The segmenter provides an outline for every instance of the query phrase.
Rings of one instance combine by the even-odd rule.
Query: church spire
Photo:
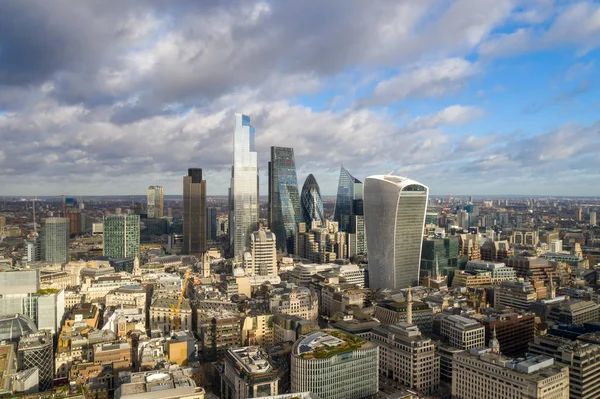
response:
[[[490,347],[492,353],[499,354],[500,354],[500,345],[498,339],[497,341],[496,332],[496,327],[494,327],[493,331],[492,338],[489,343],[489,349]]]

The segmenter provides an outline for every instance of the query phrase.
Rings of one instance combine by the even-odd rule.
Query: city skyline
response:
[[[230,120],[237,111],[250,115],[256,128],[260,192],[267,193],[267,166],[270,146],[294,147],[299,180],[313,173],[326,196],[335,194],[338,166],[343,165],[361,181],[368,175],[392,172],[422,181],[436,194],[597,195],[589,181],[598,178],[598,163],[594,155],[600,145],[597,59],[600,27],[594,18],[600,11],[600,4],[590,1],[458,0],[445,2],[433,0],[420,2],[330,4],[302,6],[277,2],[224,3],[206,8],[189,2],[160,8],[154,3],[136,3],[117,8],[109,4],[99,10],[84,2],[73,5],[59,1],[31,7],[14,1],[0,4],[1,21],[20,20],[19,24],[4,23],[0,31],[0,139],[0,183],[4,195],[114,194],[143,193],[148,185],[162,185],[167,193],[178,193],[182,174],[201,160],[211,195],[227,194]],[[362,24],[351,23],[356,14],[362,15]]]

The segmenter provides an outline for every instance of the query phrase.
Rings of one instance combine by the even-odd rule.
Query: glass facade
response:
[[[207,226],[206,187],[206,181],[202,179],[202,169],[198,168],[189,168],[188,175],[183,177],[183,199],[184,203],[183,226],[183,246],[182,250],[184,254],[189,254],[198,256],[206,251],[207,242]]]
[[[355,200],[362,200],[363,194],[363,183],[354,177],[342,166],[340,172],[339,181],[334,213],[334,220],[339,222],[339,228],[345,231],[351,232],[352,215],[354,215]],[[360,213],[362,215],[362,208]]]
[[[68,250],[69,236],[70,222],[68,218],[47,218],[42,221],[41,239],[42,247],[42,256],[44,261],[58,263],[67,263],[69,260]]]
[[[163,187],[159,186],[150,186],[147,191],[147,218],[162,218],[164,215],[164,198]]]
[[[140,240],[140,220],[139,215],[106,215],[104,218],[104,255],[113,258],[133,258],[139,256]]]
[[[416,284],[419,279],[419,274],[425,217],[428,199],[428,188],[420,183],[401,177],[389,175],[370,176],[365,183],[364,200],[365,225],[368,244],[369,274],[370,288],[377,289],[381,288],[400,289]]]
[[[277,249],[290,254],[294,252],[294,242],[296,234],[297,224],[303,221],[302,214],[300,208],[300,200],[293,148],[271,147],[271,160],[269,164],[269,224],[276,237],[277,245]]]
[[[307,177],[303,186],[301,194],[301,205],[302,215],[305,223],[307,223],[307,227],[309,227],[313,221],[318,221],[323,225],[325,221],[322,199],[319,186],[316,180],[312,174],[307,176]]]
[[[250,250],[250,235],[258,229],[258,177],[257,154],[255,147],[255,130],[250,124],[250,117],[237,113],[235,117],[235,123],[233,143],[233,160],[230,193],[230,243],[234,257],[241,259],[244,253]]]

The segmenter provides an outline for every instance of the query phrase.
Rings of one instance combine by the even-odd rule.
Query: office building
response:
[[[379,348],[375,344],[360,338],[338,330],[325,330],[312,333],[302,337],[295,343],[292,349],[291,364],[291,392],[309,392],[317,394],[320,399],[358,399],[373,396],[378,393],[379,381]]]
[[[276,147],[271,147],[271,160],[268,165],[269,186],[268,199],[269,223],[270,228],[274,232],[277,239],[277,249],[285,253],[292,254],[294,252],[297,223],[302,222],[303,219],[300,207],[300,200],[296,170],[294,152],[292,148]]]
[[[468,350],[472,348],[480,348],[485,346],[485,327],[475,320],[463,316],[447,314],[443,314],[439,316],[440,328],[440,335],[447,341],[449,345],[462,350]]]
[[[433,277],[435,273],[436,261],[439,272],[442,276],[446,276],[449,274],[449,270],[455,269],[458,264],[459,242],[458,236],[450,236],[445,238],[437,237],[432,237],[424,238],[422,247],[421,264],[421,271],[426,270],[429,272],[429,276]]]
[[[41,225],[41,233],[40,238],[42,246],[41,256],[44,261],[56,263],[67,263],[69,259],[68,247],[69,243],[69,234],[70,222],[68,218],[52,218],[43,219]]]
[[[269,301],[270,311],[273,313],[282,313],[299,316],[306,320],[313,321],[313,322],[317,321],[319,313],[319,301],[317,293],[311,290],[304,288],[291,288],[293,289],[288,289],[271,293]]]
[[[70,207],[65,209],[65,216],[69,221],[69,235],[75,235],[81,233],[82,229],[82,216],[81,211],[77,208],[72,208]]]
[[[325,219],[322,199],[319,186],[315,178],[312,174],[309,174],[306,179],[301,191],[300,202],[303,220],[309,226],[314,222],[316,222],[323,226]]]
[[[245,254],[244,260],[246,272],[246,275],[258,275],[262,276],[275,275],[277,274],[277,264],[276,241],[275,233],[261,229],[251,234],[251,243],[250,252]]]
[[[213,361],[223,358],[227,350],[231,348],[241,346],[242,342],[241,331],[241,320],[239,311],[226,308],[219,306],[212,309],[197,309],[197,333],[200,338],[198,346],[198,351],[201,358],[206,361]]]
[[[535,337],[535,341],[529,344],[528,354],[537,356],[542,355],[554,358],[557,363],[569,366],[570,393],[570,399],[590,399],[600,397],[600,346],[595,344],[577,341],[571,341],[568,339],[549,335]]]
[[[409,301],[399,302],[392,300],[385,300],[377,303],[375,308],[374,317],[383,324],[395,324],[399,322],[407,322],[409,314],[408,315]],[[412,319],[411,324],[416,325],[422,334],[430,334],[433,329],[433,311],[428,304],[418,301],[414,301],[412,304]]]
[[[507,313],[493,314],[488,316],[474,315],[472,317],[479,321],[485,328],[485,342],[489,342],[493,337],[494,331],[503,353],[508,356],[517,357],[523,356],[527,351],[528,343],[533,341],[535,330],[535,313]]]
[[[273,396],[278,395],[278,386],[279,378],[277,370],[273,367],[266,353],[259,346],[251,346],[228,350],[224,359],[223,368],[221,375],[221,397],[235,399],[255,398]]]
[[[401,322],[394,325],[381,325],[374,328],[368,335],[368,340],[379,347],[380,351],[379,358],[379,369],[382,377],[411,389],[417,390],[420,394],[430,394],[438,390],[440,374],[440,359],[435,350],[435,344],[431,339],[423,337],[417,326],[405,322]]]
[[[351,228],[351,218],[354,213],[354,200],[363,200],[363,183],[353,176],[342,166],[340,170],[340,174],[336,199],[334,214],[334,220],[338,222],[340,229],[349,232]]]
[[[428,188],[418,182],[402,177],[387,175],[378,175],[366,178],[364,190],[364,204],[365,222],[369,259],[369,276],[370,288],[377,289],[384,288],[399,289],[414,285],[418,282],[420,266],[423,235],[428,196]]]
[[[112,258],[134,258],[140,256],[140,219],[139,215],[104,215],[104,232],[103,236],[104,242],[104,256]]]
[[[163,335],[163,336],[167,336],[177,329],[175,329],[176,317],[177,317],[180,330],[192,330],[192,310],[188,299],[184,298],[179,309],[175,312],[178,302],[177,297],[173,298],[159,297],[154,300],[149,309],[150,321],[149,325],[151,330]]]
[[[54,377],[54,363],[52,335],[47,332],[38,332],[31,334],[21,336],[18,346],[17,353],[19,370],[23,370],[37,367],[39,371],[39,390],[44,391],[51,388]]]
[[[592,226],[596,226],[597,222],[597,216],[596,211],[590,211],[589,214],[589,224]]]
[[[183,245],[182,250],[183,254],[194,255],[200,259],[201,254],[207,250],[207,219],[206,214],[207,210],[206,201],[206,181],[202,179],[202,169],[198,168],[189,168],[188,175],[183,177],[183,200],[184,204],[183,223]]]
[[[255,130],[250,124],[250,117],[236,112],[235,117],[235,125],[233,141],[233,156],[232,173],[230,189],[230,212],[229,223],[230,245],[233,250],[233,256],[239,259],[250,249],[250,236],[253,232],[258,230],[258,177],[257,154],[255,147]]]
[[[469,399],[480,399],[484,398],[505,399],[527,398],[536,399],[569,399],[569,371],[567,366],[554,364],[554,359],[542,356],[533,357],[523,360],[515,360],[486,349],[471,349],[471,351],[458,353],[454,356],[452,384],[452,394],[454,398]]]
[[[115,391],[115,399],[204,399],[206,391],[201,387],[198,387],[194,381],[183,369],[171,367],[167,370],[148,371],[133,373],[120,377],[122,383]]]
[[[585,323],[593,323],[599,321],[599,311],[600,307],[592,301],[576,300],[566,301],[560,302],[552,306],[547,317],[548,319],[560,324],[577,325],[582,325]]]
[[[533,302],[537,301],[537,295],[535,289],[529,282],[513,281],[503,281],[494,291],[494,307],[498,309],[509,308],[520,310],[528,310]]]
[[[217,218],[217,209],[210,206],[207,210],[207,240],[216,240],[217,236],[217,229],[218,225]]]
[[[164,198],[163,187],[159,186],[149,186],[147,192],[147,217],[151,219],[160,218],[164,217]]]

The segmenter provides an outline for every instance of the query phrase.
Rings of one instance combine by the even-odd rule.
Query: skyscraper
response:
[[[233,160],[230,190],[230,243],[234,257],[241,259],[244,253],[250,249],[250,235],[258,229],[258,177],[257,154],[255,147],[255,130],[250,124],[250,118],[240,113],[235,113],[235,126],[233,140]]]
[[[113,258],[134,258],[140,255],[140,219],[139,215],[104,215],[104,255]]]
[[[353,204],[354,200],[362,200],[363,196],[363,183],[354,177],[342,166],[340,172],[339,181],[334,213],[334,220],[339,222],[339,227],[345,231],[349,231],[351,223],[351,215],[353,215]]]
[[[249,258],[246,259],[246,271],[252,275],[259,275],[263,276],[270,275],[277,275],[276,238],[272,232],[261,229],[261,230],[254,232],[251,236],[251,248]]]
[[[164,200],[163,187],[159,186],[149,186],[147,192],[147,214],[148,218],[162,218],[164,215]]]
[[[53,218],[55,217],[42,220],[41,240],[42,248],[42,252],[41,253],[42,259],[48,262],[63,263],[67,263],[69,259],[68,249],[69,237],[70,222],[68,218]]]
[[[207,219],[206,215],[207,211],[206,200],[206,181],[202,179],[202,169],[198,168],[189,168],[188,175],[183,177],[183,197],[184,203],[183,226],[183,254],[197,255],[200,260],[200,255],[206,251],[207,241]]]
[[[382,288],[399,289],[414,285],[419,280],[419,275],[422,241],[428,197],[428,187],[407,178],[390,175],[377,175],[366,178],[364,190],[364,202],[365,224],[368,246],[370,288],[378,289]]]
[[[309,174],[306,179],[302,189],[300,202],[301,206],[302,214],[305,223],[310,226],[312,221],[317,221],[323,224],[325,220],[322,199],[319,186],[316,180],[312,174]]]
[[[269,224],[276,237],[277,243],[277,249],[290,254],[294,252],[294,239],[296,235],[297,223],[303,221],[300,207],[300,203],[294,153],[292,148],[275,147],[271,147],[271,159],[268,172],[269,176],[269,191],[268,195],[269,201]]]
[[[210,240],[216,240],[217,236],[217,208],[212,207],[208,207],[207,210],[207,239]]]

